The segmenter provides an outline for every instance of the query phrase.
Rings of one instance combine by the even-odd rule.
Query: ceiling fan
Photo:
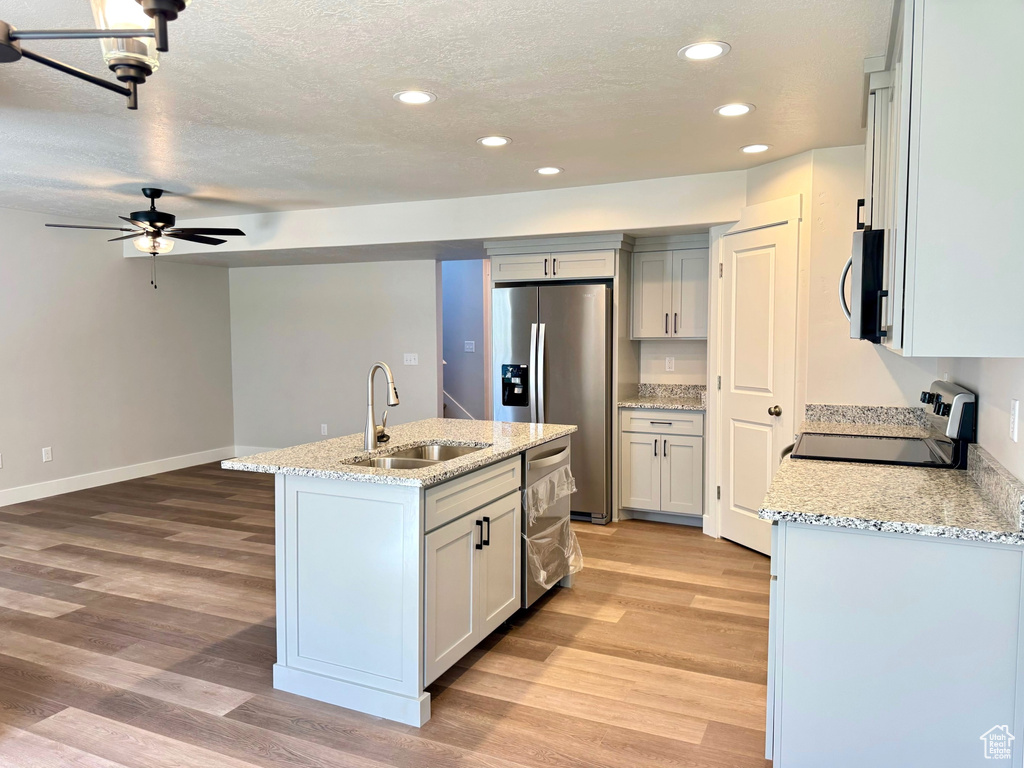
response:
[[[188,228],[175,228],[176,216],[156,210],[155,201],[161,197],[165,191],[157,188],[142,188],[142,194],[151,201],[149,210],[133,212],[128,217],[118,216],[122,220],[131,224],[132,228],[81,225],[47,224],[46,227],[127,232],[131,234],[113,238],[107,242],[113,242],[132,239],[134,247],[141,252],[150,254],[154,261],[154,273],[151,283],[156,289],[155,276],[155,256],[170,253],[174,246],[173,240],[180,240],[215,246],[223,244],[228,241],[220,238],[232,236],[246,236],[242,230],[235,228],[214,228],[210,227]]]

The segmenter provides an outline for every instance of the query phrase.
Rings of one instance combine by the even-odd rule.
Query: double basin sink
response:
[[[400,450],[386,456],[351,462],[354,466],[370,467],[385,469],[418,469],[454,459],[482,450],[482,446],[468,446],[429,444]]]

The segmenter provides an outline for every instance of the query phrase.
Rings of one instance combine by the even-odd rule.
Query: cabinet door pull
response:
[[[479,543],[475,543],[475,548],[478,550],[482,550],[483,546],[483,522],[480,520],[476,520],[475,524],[479,529],[480,535],[480,539]]]
[[[484,516],[483,518],[483,522],[486,523],[486,539],[483,533],[483,529],[481,529],[481,544],[484,546],[490,546],[491,522],[490,517]]]
[[[649,422],[651,425],[668,426],[672,426],[672,422],[668,421],[651,421]]]
[[[658,441],[657,437],[654,441],[654,457],[658,457],[658,449],[657,451],[658,445]]]
[[[666,438],[663,442],[663,458],[668,456],[667,455],[667,440]]]
[[[546,257],[544,260],[544,277],[548,276],[548,260]]]
[[[669,313],[665,313],[665,335],[667,336],[669,333]]]
[[[673,333],[678,333],[678,313],[674,313],[673,316]]]
[[[552,260],[552,276],[557,276],[557,259],[553,257]]]

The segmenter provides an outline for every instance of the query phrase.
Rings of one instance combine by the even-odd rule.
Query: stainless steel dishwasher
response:
[[[555,528],[568,525],[571,509],[571,495],[566,495],[553,503],[536,516],[531,516],[525,507],[522,516],[523,533],[522,552],[522,607],[528,607],[549,590],[537,579],[529,556],[531,543],[551,539]],[[536,483],[570,465],[571,451],[569,437],[564,437],[529,450],[524,454],[524,466],[525,488],[528,489]],[[569,559],[565,557],[564,562],[555,563],[555,574],[548,573],[548,580],[561,579],[569,575],[570,569]]]

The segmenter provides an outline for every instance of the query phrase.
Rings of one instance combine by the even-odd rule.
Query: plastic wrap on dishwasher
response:
[[[527,545],[527,565],[534,580],[548,590],[566,576],[580,572],[583,568],[583,558],[581,548],[567,516],[542,533],[526,539]]]
[[[548,508],[559,500],[577,491],[575,480],[568,465],[551,473],[524,489],[524,508],[526,512],[529,525],[533,525],[539,517],[543,515]]]

